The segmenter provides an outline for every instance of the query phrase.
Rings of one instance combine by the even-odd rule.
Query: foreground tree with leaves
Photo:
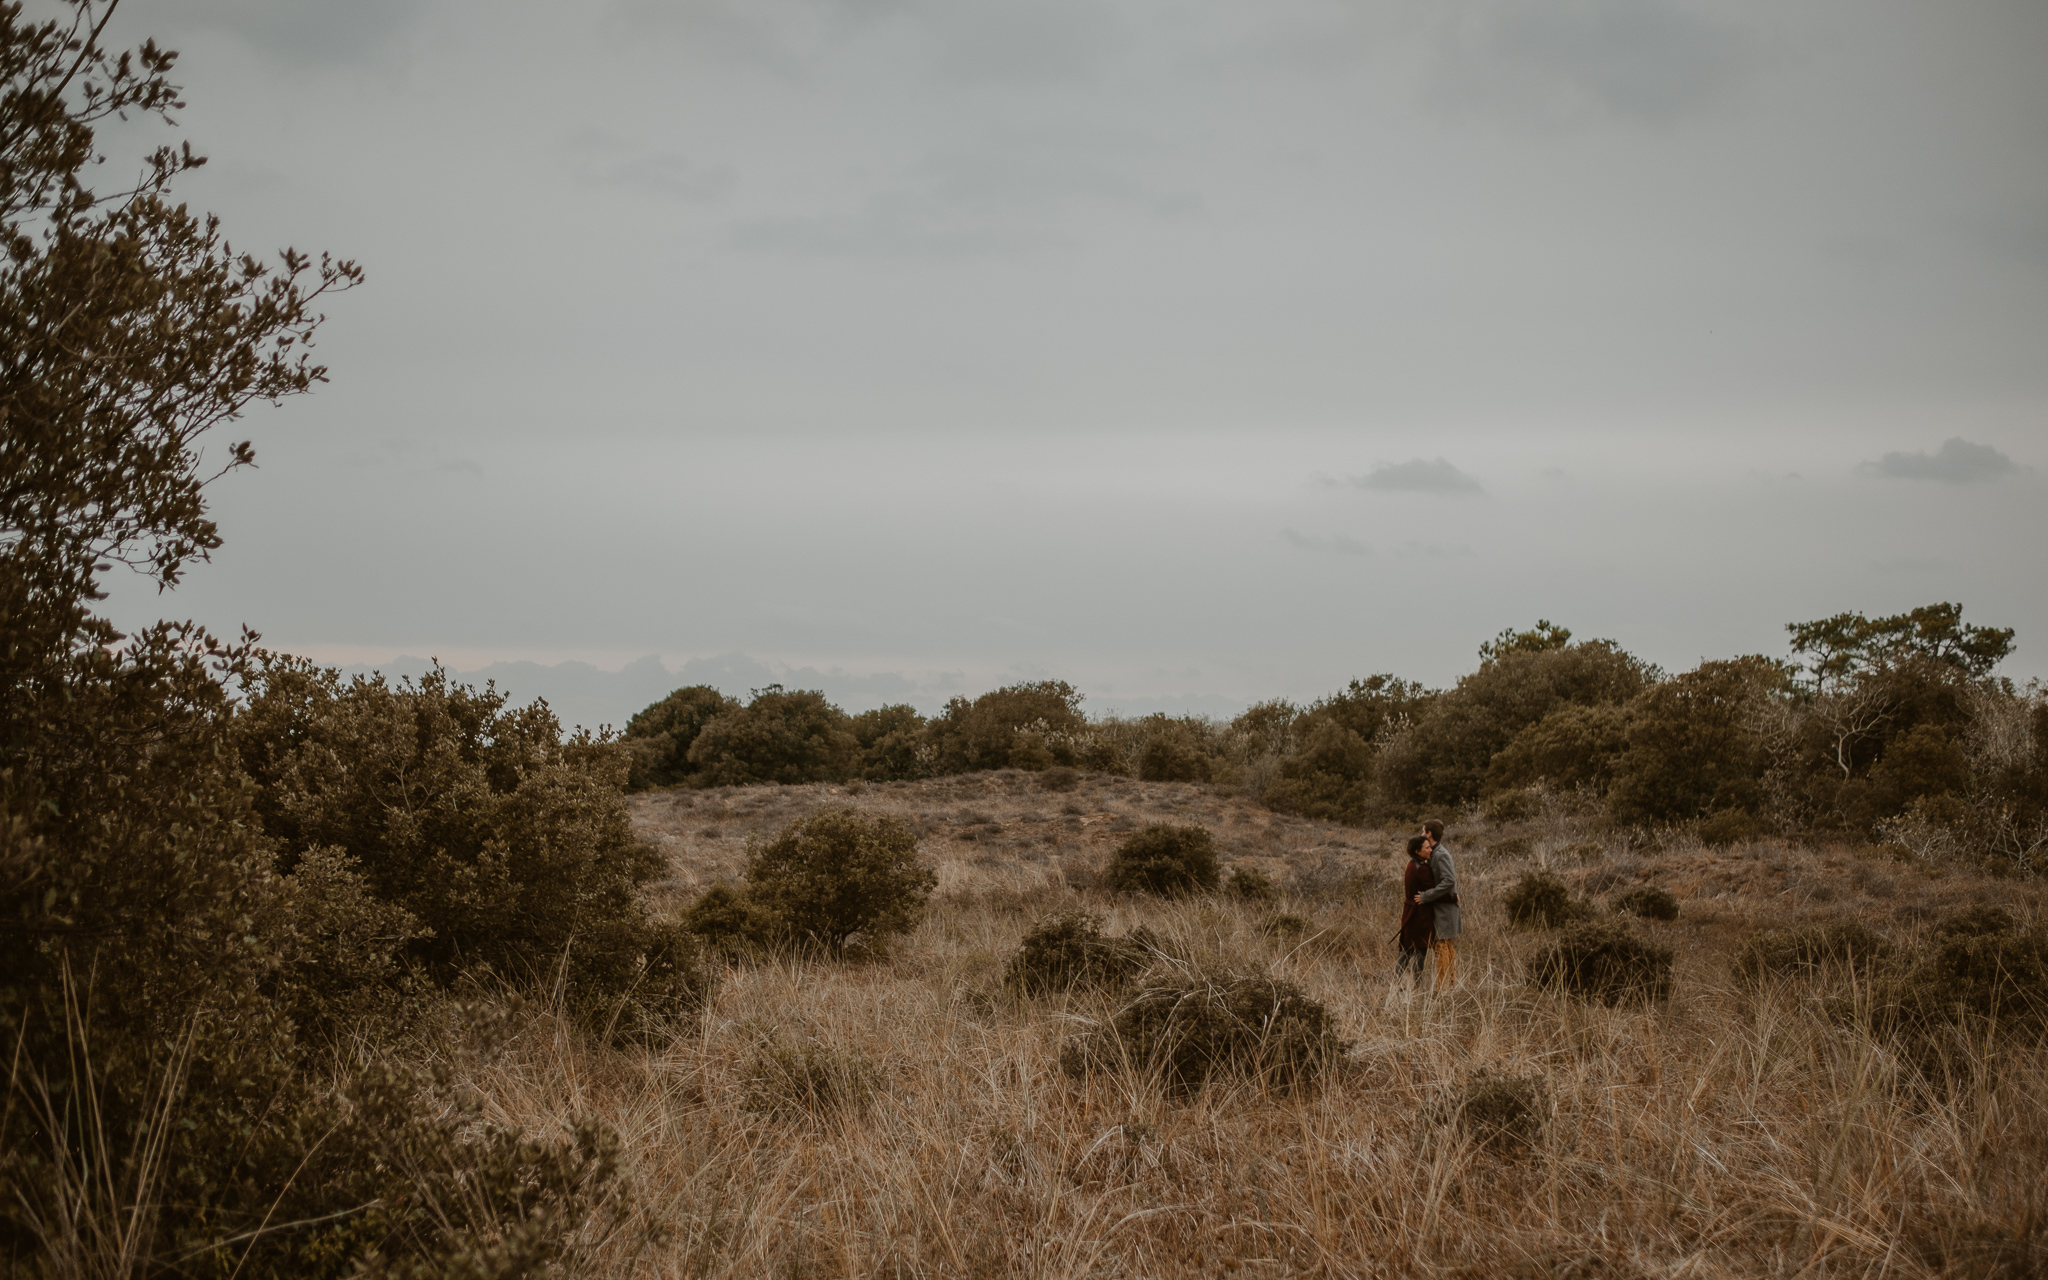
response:
[[[557,1260],[616,1172],[609,1135],[589,1126],[553,1143],[475,1123],[455,1101],[449,1072],[391,1064],[335,1079],[313,1069],[304,1033],[364,1012],[359,988],[399,977],[400,945],[429,933],[359,876],[346,848],[307,849],[281,867],[263,817],[270,793],[246,775],[232,691],[257,675],[248,641],[229,645],[186,623],[123,635],[94,610],[102,575],[123,564],[167,588],[221,542],[204,500],[209,480],[254,460],[246,441],[208,458],[200,440],[257,401],[282,402],[325,379],[307,353],[322,296],[360,282],[355,264],[285,251],[272,263],[235,252],[213,219],[198,219],[168,197],[173,179],[204,162],[186,147],[156,149],[132,181],[96,185],[98,130],[113,118],[169,121],[180,104],[169,50],[112,51],[101,42],[115,4],[68,0],[55,21],[29,21],[19,4],[0,4],[0,584],[0,1028],[11,1065],[0,1120],[0,1256],[8,1269],[74,1274],[525,1274]]]

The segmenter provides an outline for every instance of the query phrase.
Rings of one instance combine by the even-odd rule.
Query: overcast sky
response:
[[[369,283],[332,303],[319,346],[332,385],[246,422],[262,463],[214,490],[227,548],[168,599],[122,590],[117,617],[190,616],[331,662],[585,663],[809,682],[856,706],[976,692],[1022,676],[1072,679],[1099,712],[1313,697],[1375,670],[1448,684],[1492,633],[1547,617],[1676,669],[1739,652],[1783,653],[1785,622],[1959,600],[1971,621],[2020,629],[2008,675],[2048,675],[2048,4],[1957,1],[1237,3],[1028,0],[125,0],[120,26],[182,49],[183,133],[214,161],[179,190],[248,249],[325,249],[363,262]],[[574,706],[574,718],[624,719],[646,683]]]

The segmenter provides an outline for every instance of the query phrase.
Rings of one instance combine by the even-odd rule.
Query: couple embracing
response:
[[[1421,983],[1424,956],[1434,950],[1436,961],[1435,988],[1448,989],[1457,981],[1456,942],[1461,926],[1455,867],[1449,851],[1441,847],[1444,828],[1440,821],[1425,822],[1422,834],[1410,839],[1408,846],[1409,859],[1403,877],[1403,907],[1398,936],[1400,954],[1396,974],[1412,969],[1417,986]]]

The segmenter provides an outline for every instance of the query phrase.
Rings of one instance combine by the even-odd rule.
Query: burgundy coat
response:
[[[1436,876],[1430,864],[1422,859],[1411,856],[1403,876],[1402,912],[1398,937],[1401,949],[1410,951],[1427,949],[1435,938],[1435,909],[1433,905],[1417,906],[1414,901],[1415,895],[1434,887]]]

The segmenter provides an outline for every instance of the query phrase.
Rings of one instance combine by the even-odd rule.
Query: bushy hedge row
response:
[[[1482,645],[1479,668],[1445,691],[1378,674],[1307,706],[1264,702],[1228,723],[1167,715],[1088,721],[1071,686],[1058,682],[1018,685],[954,702],[929,722],[907,706],[846,717],[819,696],[764,689],[744,708],[707,689],[680,690],[629,726],[635,784],[912,778],[990,768],[1076,769],[1229,787],[1280,811],[1343,822],[1400,821],[1481,801],[1502,822],[1558,801],[1638,827],[1690,824],[1708,843],[1728,844],[1777,831],[1835,832],[1900,844],[1916,852],[1988,856],[2031,871],[2048,850],[2048,697],[1990,674],[2012,645],[2012,632],[1964,624],[1959,605],[1941,604],[1882,619],[1851,614],[1791,626],[1792,661],[1748,655],[1669,676],[1605,640],[1574,642],[1569,631],[1546,621]]]

